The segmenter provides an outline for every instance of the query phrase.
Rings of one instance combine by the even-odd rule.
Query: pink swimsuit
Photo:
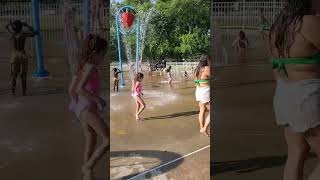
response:
[[[75,113],[78,118],[79,118],[81,112],[86,109],[88,108],[89,110],[93,112],[96,111],[97,107],[97,103],[95,101],[89,100],[85,97],[81,95],[79,95],[78,102],[77,102],[73,99],[70,104],[69,106],[69,110]],[[98,93],[101,86],[101,79],[98,70],[97,70],[91,74],[88,81],[87,82],[84,87],[87,91],[93,94],[94,94]]]
[[[133,91],[132,96],[135,97],[143,95],[142,94],[142,87],[141,83],[138,83],[138,84],[134,90]]]

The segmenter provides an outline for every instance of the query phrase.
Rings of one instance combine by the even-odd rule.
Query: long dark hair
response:
[[[23,25],[21,21],[19,20],[17,20],[13,22],[13,29],[15,33],[20,33],[22,29]]]
[[[140,72],[139,72],[135,75],[134,80],[136,83],[138,80],[139,79],[143,79],[144,78],[144,74]]]
[[[271,52],[274,56],[274,49],[271,47],[276,47],[279,57],[289,57],[290,55],[291,48],[295,41],[295,37],[296,33],[301,31],[301,28],[303,24],[303,16],[312,14],[312,0],[288,0],[286,5],[276,19],[271,28],[269,36],[269,40],[271,49]],[[272,38],[275,38],[274,42],[272,42]]]
[[[203,67],[208,66],[209,66],[209,64],[210,56],[206,55],[205,56],[201,56],[200,61],[198,65],[195,70],[195,75],[198,79],[200,77],[198,77],[200,74],[200,72]]]
[[[246,39],[246,35],[244,31],[240,31],[239,34],[239,36],[241,40],[245,40]]]
[[[85,63],[92,63],[92,57],[94,53],[98,53],[108,48],[108,42],[104,39],[96,35],[90,34],[89,34],[84,41],[83,44],[80,56],[81,61],[80,64],[80,69],[82,68]]]

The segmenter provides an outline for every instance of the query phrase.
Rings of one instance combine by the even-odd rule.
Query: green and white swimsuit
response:
[[[278,69],[281,75],[280,79],[277,80],[277,84],[274,97],[273,105],[277,124],[282,125],[288,126],[296,132],[305,132],[320,125],[320,79],[307,79],[294,82],[287,81],[285,78],[288,75],[285,67],[286,64],[320,64],[320,53],[309,57],[297,58],[276,58],[272,59],[272,69]]]

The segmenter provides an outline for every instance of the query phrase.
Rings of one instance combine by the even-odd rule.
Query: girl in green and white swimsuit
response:
[[[320,17],[317,17],[314,11],[316,7],[314,3],[318,1],[306,0],[292,0],[289,1],[271,27],[270,34],[270,43],[271,55],[273,56],[272,65],[276,81],[276,88],[273,103],[276,122],[284,128],[284,135],[288,149],[288,155],[283,175],[283,180],[300,180],[304,179],[304,165],[310,150],[314,151],[320,160],[320,36],[319,32],[320,26]],[[320,163],[315,167],[308,180],[318,180],[320,176]]]
[[[210,85],[209,81],[210,75],[210,57],[206,56],[202,56],[200,61],[196,69],[195,70],[195,76],[196,90],[195,94],[196,98],[196,100],[199,104],[199,108],[200,110],[199,115],[200,133],[201,133],[209,137],[210,137],[209,131],[210,123]]]

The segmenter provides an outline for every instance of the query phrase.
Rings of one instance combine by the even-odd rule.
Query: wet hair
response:
[[[269,41],[271,49],[271,53],[274,54],[274,50],[272,47],[274,46],[277,50],[279,57],[289,57],[291,48],[295,41],[295,36],[297,32],[300,32],[303,24],[303,16],[312,14],[312,0],[288,0],[286,5],[278,16],[275,21],[271,27],[269,37]],[[271,42],[273,37],[275,42]]]
[[[246,35],[244,31],[240,31],[239,34],[240,39],[242,40],[246,39]]]
[[[196,68],[195,71],[195,75],[197,78],[200,74],[200,71],[203,67],[208,66],[209,66],[210,56],[206,55],[202,55],[204,56],[201,56],[199,63]]]
[[[135,75],[135,79],[134,79],[136,83],[138,80],[139,79],[143,79],[144,78],[144,74],[140,72],[139,72]]]
[[[173,68],[170,66],[166,69],[165,68],[165,72],[168,72],[166,73],[171,72],[169,71]]]
[[[21,21],[19,20],[17,20],[13,22],[13,31],[16,33],[20,33],[22,29],[22,25],[23,26]]]
[[[80,57],[81,59],[81,64],[88,63],[86,62],[92,63],[93,60],[92,57],[95,53],[100,53],[100,52],[105,50],[108,48],[108,44],[106,40],[98,36],[91,34],[89,34],[84,41]]]
[[[118,69],[117,68],[113,68],[113,70],[115,73]]]

